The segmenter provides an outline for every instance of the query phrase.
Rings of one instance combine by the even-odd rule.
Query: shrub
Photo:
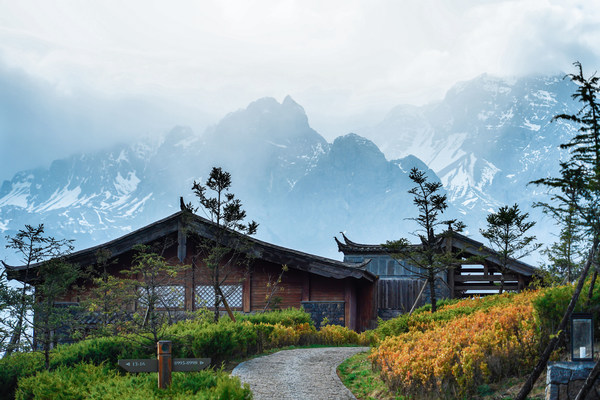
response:
[[[293,327],[286,326],[279,324],[275,324],[269,336],[269,347],[273,348],[290,346],[293,345],[298,345],[300,336],[299,332]]]
[[[16,353],[6,358],[0,359],[0,398],[5,399],[12,398],[16,389],[18,380],[20,376],[25,376],[32,375],[44,368],[44,359],[42,353]]]
[[[117,337],[101,337],[82,341],[67,345],[61,345],[54,351],[51,363],[52,368],[63,365],[72,365],[83,362],[90,363],[98,365],[105,362],[111,365],[116,365],[119,358],[149,358],[156,354],[156,344],[148,340],[141,338],[135,338]]]
[[[16,395],[16,399],[21,400],[38,398],[43,399],[112,399],[119,398],[137,400],[146,400],[150,398],[181,399],[251,399],[251,392],[247,386],[242,387],[238,379],[230,377],[220,371],[206,370],[193,373],[174,373],[171,387],[163,390],[157,388],[157,377],[155,373],[122,376],[105,365],[79,364],[71,368],[62,367],[52,372],[45,371],[34,376],[21,379]]]
[[[475,312],[488,309],[492,307],[511,303],[514,293],[505,293],[501,295],[479,298],[479,297],[460,300],[445,300],[440,303],[437,313],[431,313],[431,305],[427,304],[414,311],[412,315],[404,314],[387,321],[379,321],[379,325],[376,331],[379,338],[383,339],[390,336],[396,336],[413,330],[426,331],[436,326],[440,323],[447,322],[461,316],[471,315]]]
[[[426,321],[427,330],[421,325],[397,336],[390,336],[383,340],[378,348],[374,350],[370,357],[375,366],[380,368],[382,378],[393,391],[397,390],[408,395],[434,391],[439,397],[450,396],[464,397],[474,392],[479,384],[498,380],[508,375],[517,374],[524,368],[529,368],[536,358],[539,338],[532,302],[538,296],[538,292],[529,292],[516,295],[490,296],[495,298],[482,300],[478,299],[472,303],[459,302],[447,307],[459,311],[461,306],[467,306],[468,312],[451,320],[442,319]]]
[[[258,324],[260,323],[273,325],[278,324],[285,326],[294,326],[306,323],[313,326],[313,322],[310,315],[300,308],[289,308],[284,310],[253,314],[245,315],[247,314],[237,314],[235,319],[243,321],[249,321],[254,324]]]
[[[247,321],[238,323],[229,322],[220,323],[206,326],[198,330],[193,339],[192,346],[192,350],[195,357],[208,357],[212,359],[213,365],[218,365],[222,362],[237,357],[246,356],[255,352],[257,348],[257,331],[252,324]]]
[[[326,325],[318,332],[317,336],[319,343],[329,345],[357,344],[359,343],[359,335],[355,332],[345,327],[337,325]]]

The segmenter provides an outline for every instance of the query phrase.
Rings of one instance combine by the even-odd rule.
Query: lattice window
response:
[[[221,290],[227,301],[228,305],[232,308],[242,308],[243,291],[241,283],[236,285],[221,285]],[[210,285],[200,285],[196,287],[196,305],[199,307],[214,307],[215,299],[214,287]]]
[[[156,302],[156,308],[167,308],[171,309],[178,308],[185,308],[185,286],[166,285],[164,286],[159,286],[155,288]],[[148,305],[148,301],[146,291],[144,288],[140,288],[140,295],[139,302],[142,307],[146,307]]]

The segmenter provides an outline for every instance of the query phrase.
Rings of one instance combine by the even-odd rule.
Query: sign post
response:
[[[158,372],[158,387],[163,389],[168,387],[171,383],[172,379],[172,372],[191,372],[203,370],[210,365],[211,358],[186,358],[180,359],[171,357],[172,349],[172,345],[171,341],[159,341],[157,344],[157,359],[118,359],[118,365],[129,372],[139,373],[140,372]]]
[[[171,385],[171,381],[172,364],[171,361],[171,348],[172,346],[171,341],[159,341],[157,345],[158,373],[158,388],[164,389]]]

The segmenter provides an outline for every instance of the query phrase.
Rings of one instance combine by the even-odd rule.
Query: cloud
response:
[[[201,110],[216,119],[261,97],[270,95],[282,100],[288,93],[305,107],[312,125],[329,139],[373,122],[391,108],[401,103],[422,104],[442,97],[454,83],[485,73],[504,75],[570,72],[572,61],[579,60],[591,71],[600,64],[600,2],[572,0],[492,0],[482,1],[408,0],[400,2],[386,0],[278,1],[127,1],[80,2],[63,0],[58,2],[7,2],[0,17],[0,53],[6,64],[50,85],[37,94],[33,90],[29,95],[66,102],[56,113],[70,116],[54,120],[89,129],[89,118],[97,122],[111,116],[81,111],[87,118],[76,116],[69,110],[78,105],[77,96],[101,98],[101,109],[119,111],[110,105],[112,98],[129,98],[139,102],[175,103],[187,107],[188,119]],[[130,130],[143,121],[139,118],[130,120]],[[121,112],[123,125],[132,116]]]
[[[32,77],[17,69],[8,68],[0,63],[0,155],[0,164],[2,168],[0,179],[9,179],[17,171],[46,165],[56,158],[64,157],[77,152],[90,151],[120,142],[125,142],[165,131],[184,119],[182,115],[173,110],[167,111],[168,104],[162,103],[151,98],[103,97],[95,93],[90,93],[83,91],[64,93],[59,88],[48,83]]]

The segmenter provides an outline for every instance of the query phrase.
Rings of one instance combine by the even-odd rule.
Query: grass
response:
[[[371,363],[368,359],[368,352],[357,354],[347,359],[338,366],[338,374],[344,385],[350,389],[357,399],[361,400],[376,399],[391,400],[402,399],[401,395],[396,396],[390,392],[384,382],[380,379],[379,374],[373,371]]]
[[[368,359],[368,353],[360,353],[347,359],[338,366],[338,374],[345,385],[355,395],[358,400],[407,400],[407,398],[399,394],[391,393],[388,388],[379,376],[378,372],[373,370],[370,362]],[[492,384],[484,384],[479,386],[477,396],[469,398],[475,400],[509,400],[514,398],[527,378],[526,375],[522,377],[514,377],[508,378],[500,382]],[[544,374],[537,381],[528,399],[535,400],[541,400],[545,398],[545,383],[546,379]]]

